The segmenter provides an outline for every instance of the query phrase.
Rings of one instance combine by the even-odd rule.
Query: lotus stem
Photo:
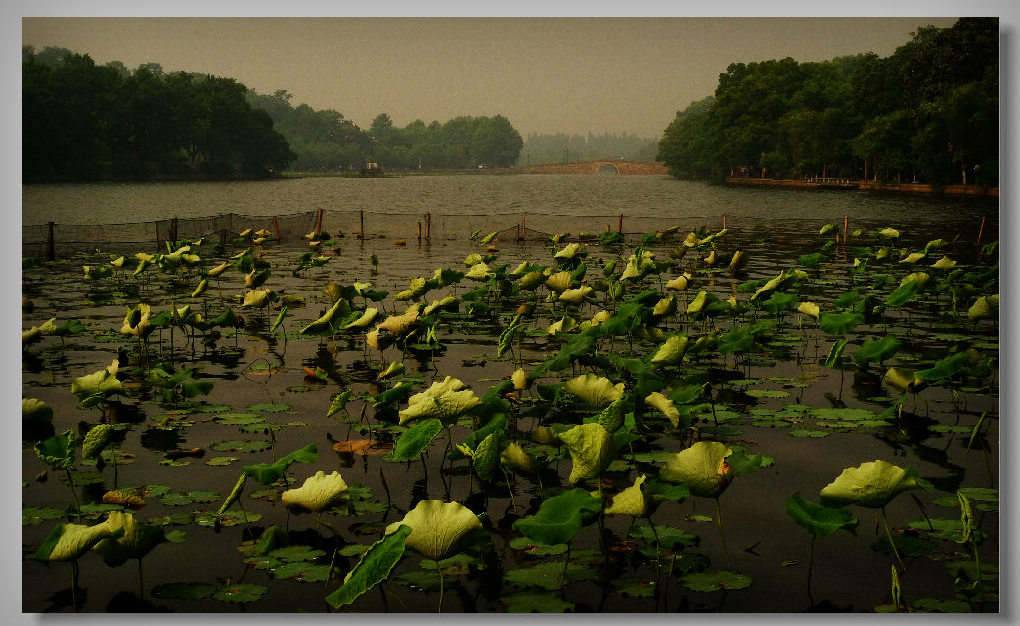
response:
[[[75,613],[79,612],[77,597],[77,591],[79,572],[77,560],[71,560],[71,592],[73,609]]]
[[[442,609],[442,604],[444,592],[444,577],[442,567],[439,567],[438,570],[440,582],[439,596],[439,600],[438,604],[437,613],[441,613]]]
[[[725,534],[722,520],[720,502],[718,496],[715,499],[715,504],[716,518],[720,533],[721,543],[728,568],[732,567],[727,547]]]
[[[975,563],[977,572],[977,579],[979,595],[979,611],[983,613],[984,601],[984,594],[983,575],[981,569],[981,562],[976,541],[971,541],[974,553]]]
[[[65,471],[67,476],[68,484],[70,488],[75,507],[75,514],[77,518],[81,516],[80,506],[70,470],[65,468]]]
[[[813,606],[814,604],[811,587],[813,570],[813,558],[816,536],[812,534],[809,549],[809,557],[807,579],[807,586],[809,601]]]
[[[902,569],[905,570],[907,569],[900,555],[893,539],[891,531],[888,523],[884,505],[881,509],[881,517],[886,534],[893,552]]]
[[[565,558],[564,567],[562,571],[559,583],[557,587],[558,589],[562,589],[565,576],[569,564],[570,552],[570,545],[568,541],[567,548]]]

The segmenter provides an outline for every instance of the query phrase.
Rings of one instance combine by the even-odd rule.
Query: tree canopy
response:
[[[22,68],[23,126],[23,178],[26,182],[64,180],[136,180],[188,176],[262,178],[284,169],[295,157],[282,135],[274,130],[269,114],[251,107],[245,99],[246,87],[233,79],[181,72],[164,73],[158,64],[145,64],[131,72],[119,61],[98,67],[89,56],[51,47],[38,54],[30,47],[24,47]]]
[[[819,63],[799,63],[791,59],[731,64],[721,76],[714,94],[679,111],[660,139],[657,160],[665,163],[674,177],[721,180],[730,175],[765,175],[776,178],[831,176],[886,180],[914,179],[938,185],[965,183],[993,186],[998,184],[998,18],[961,18],[950,28],[924,27],[913,34],[913,38],[886,59],[870,52]]]

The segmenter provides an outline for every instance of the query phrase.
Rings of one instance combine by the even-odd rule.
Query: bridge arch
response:
[[[596,174],[601,175],[615,175],[619,174],[619,171],[615,164],[609,163],[600,163],[596,171]]]

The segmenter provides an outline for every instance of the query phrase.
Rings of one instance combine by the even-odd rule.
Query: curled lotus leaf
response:
[[[659,392],[653,392],[646,397],[644,401],[647,405],[652,407],[663,413],[670,421],[674,427],[678,427],[680,418],[679,410],[676,407],[673,400]]]
[[[412,530],[406,538],[406,544],[426,558],[440,560],[451,552],[462,538],[471,531],[483,527],[477,516],[468,508],[457,502],[444,502],[440,500],[421,500],[403,519],[388,526],[386,530],[387,534],[395,531],[401,525],[406,525]]]
[[[91,459],[96,458],[109,443],[111,439],[112,432],[114,427],[109,424],[98,424],[90,429],[83,439],[82,448],[82,457],[86,459]]]
[[[109,367],[85,376],[73,379],[71,383],[71,392],[81,398],[90,396],[99,393],[108,394],[118,392],[123,389],[120,381],[115,377],[119,367],[118,362],[115,358]]]
[[[338,472],[334,471],[328,475],[320,470],[310,477],[306,479],[301,487],[284,491],[281,498],[284,505],[292,509],[301,509],[316,512],[325,510],[347,495],[348,487]]]
[[[700,497],[718,497],[733,479],[726,459],[732,452],[732,448],[720,442],[708,441],[699,441],[669,459],[660,473],[662,479],[672,482],[681,482],[687,484],[691,494]]]
[[[341,306],[345,305],[346,301],[341,298],[336,301],[321,317],[302,328],[299,334],[307,334],[322,331],[328,329]]]
[[[606,378],[591,374],[586,374],[572,379],[564,383],[563,390],[579,398],[594,408],[600,409],[621,398],[624,393],[624,382],[614,384]]]
[[[989,296],[981,296],[977,298],[972,306],[967,311],[968,318],[973,319],[980,319],[992,316],[997,313],[999,302],[999,294]]]
[[[444,380],[434,382],[429,389],[414,395],[408,399],[409,406],[399,412],[399,425],[417,419],[431,419],[450,420],[477,406],[482,401],[469,389],[464,389],[464,383],[458,379],[448,376]]]
[[[484,281],[493,275],[493,271],[485,262],[479,262],[478,264],[472,265],[464,276],[465,278],[476,281]]]
[[[956,266],[957,262],[951,259],[947,256],[943,256],[943,257],[930,266],[935,269],[950,269]]]
[[[510,468],[515,471],[527,473],[536,473],[545,467],[545,463],[541,462],[517,443],[513,442],[508,445],[501,453],[501,461]]]
[[[456,311],[456,305],[460,300],[453,295],[447,296],[426,306],[422,312],[422,316],[428,316],[436,311],[443,310],[452,309]]]
[[[928,384],[914,376],[914,372],[903,368],[892,367],[886,373],[883,379],[885,383],[889,384],[904,392],[916,393],[924,389]]]
[[[689,339],[686,335],[674,335],[667,338],[663,344],[659,347],[651,358],[650,363],[655,366],[662,366],[675,365],[681,362],[686,351]]]
[[[120,330],[120,334],[144,337],[151,333],[152,328],[149,322],[151,310],[150,304],[140,303],[138,305],[127,310]]]
[[[691,277],[688,272],[669,281],[665,284],[665,288],[668,289],[678,291],[682,291],[687,289]]]
[[[583,301],[586,296],[590,294],[593,290],[590,286],[584,285],[575,289],[567,289],[562,292],[559,297],[559,301],[572,304],[575,304]]]
[[[75,561],[86,553],[100,541],[107,538],[120,536],[123,532],[122,528],[116,527],[109,519],[99,524],[91,526],[71,523],[65,524],[58,524],[47,537],[33,556],[38,560],[49,561]]]
[[[553,255],[557,259],[571,260],[583,251],[581,244],[577,243],[570,243]]]
[[[820,314],[820,309],[817,304],[810,302],[800,302],[797,308],[798,312],[818,319]]]
[[[564,270],[551,274],[545,281],[545,285],[551,290],[561,294],[567,290],[570,287],[572,283],[570,272]]]
[[[531,385],[527,373],[521,368],[519,368],[512,373],[511,378],[515,390],[525,390]]]
[[[676,313],[677,309],[677,299],[675,295],[659,300],[653,308],[652,314],[655,316],[671,315]]]
[[[269,298],[269,291],[264,289],[255,289],[247,292],[244,297],[242,305],[242,308],[261,308],[267,305]]]
[[[611,450],[612,434],[600,424],[590,423],[576,426],[559,434],[559,438],[567,449],[571,456],[573,464],[568,480],[572,484],[580,480],[598,476],[608,465],[612,458]]]
[[[377,325],[377,330],[387,331],[395,335],[399,335],[412,327],[417,321],[419,317],[419,305],[416,304],[409,307],[401,315],[390,315],[382,322]]]
[[[34,398],[22,398],[22,417],[23,421],[44,421],[51,422],[53,417],[53,410],[44,401]]]
[[[547,334],[554,335],[571,330],[577,326],[577,322],[572,317],[564,316],[564,317],[550,325],[547,329]]]
[[[628,487],[613,497],[609,506],[603,511],[607,514],[621,514],[641,517],[650,514],[649,497],[645,488],[646,475],[642,475],[637,478],[632,486]]]
[[[376,308],[368,307],[358,319],[344,326],[344,329],[361,328],[367,328],[375,319],[380,311]]]
[[[910,274],[909,274],[902,279],[900,285],[901,287],[912,281],[916,283],[918,290],[923,289],[924,286],[930,278],[930,275],[924,272],[915,272]]]
[[[531,290],[536,288],[547,279],[546,275],[540,270],[534,270],[525,274],[518,279],[518,285],[525,290]]]
[[[124,532],[118,537],[109,537],[101,540],[92,549],[99,554],[107,565],[118,566],[130,558],[141,559],[158,545],[168,541],[162,526],[139,523],[131,512],[112,511],[107,521],[111,529],[115,530],[120,529]]]
[[[902,263],[915,264],[925,258],[926,254],[923,252],[913,252],[903,257],[899,262]]]
[[[897,230],[890,227],[886,227],[878,231],[878,233],[881,237],[889,239],[896,238],[900,237],[900,232]]]
[[[826,506],[839,507],[848,504],[855,504],[870,508],[882,508],[896,496],[902,492],[923,487],[915,472],[909,468],[905,469],[882,460],[871,461],[854,468],[847,468],[831,483],[821,490],[821,503]]]

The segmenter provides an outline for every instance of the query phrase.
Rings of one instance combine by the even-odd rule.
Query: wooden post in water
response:
[[[174,217],[171,222],[170,239],[175,245],[178,239],[177,235],[178,231],[178,218]]]
[[[425,235],[426,241],[430,241],[431,236],[431,216],[428,211],[425,215],[425,222],[426,226]]]
[[[317,211],[317,218],[315,231],[317,235],[321,233],[322,219],[323,213],[323,209],[319,208]]]
[[[364,239],[364,212],[362,209],[360,212],[360,232],[359,237],[360,239]]]
[[[985,223],[985,217],[983,216],[982,218],[976,245],[980,247],[981,240]],[[52,235],[52,231],[51,229],[51,233]]]
[[[51,261],[55,260],[55,253],[54,230],[55,225],[54,222],[48,222],[47,254],[47,259]]]
[[[277,216],[274,215],[273,219],[273,223],[277,241],[280,241],[281,238],[279,229]]]
[[[421,223],[419,220],[417,223],[417,239],[420,244],[422,237],[422,232]]]
[[[623,214],[622,212],[619,216],[618,225],[618,233],[622,234]]]
[[[722,217],[723,230],[727,228],[727,215],[724,213]]]

